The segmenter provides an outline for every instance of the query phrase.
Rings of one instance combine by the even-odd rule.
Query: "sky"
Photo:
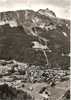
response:
[[[0,0],[0,12],[5,11],[15,10],[26,9],[31,9],[36,11],[40,9],[43,9],[48,8],[56,13],[56,16],[62,18],[70,19],[70,11],[71,13],[70,8],[70,0]]]

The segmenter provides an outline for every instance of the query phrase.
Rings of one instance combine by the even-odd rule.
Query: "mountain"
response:
[[[39,13],[43,15],[52,17],[56,17],[56,14],[52,11],[47,8],[48,9],[42,9],[38,10]]]
[[[55,66],[64,66],[68,67],[69,65],[69,56],[68,56],[70,52],[70,21],[65,19],[60,19],[56,17],[55,13],[47,8],[48,9],[41,9],[36,12],[32,10],[23,10],[15,11],[1,12],[0,15],[0,59],[4,59],[8,60],[9,59],[13,59],[24,62],[31,64],[35,64],[46,65],[44,64]]]

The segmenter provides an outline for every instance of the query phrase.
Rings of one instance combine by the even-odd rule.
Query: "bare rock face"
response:
[[[43,15],[51,17],[56,17],[55,13],[47,8],[48,9],[40,9],[38,12]]]

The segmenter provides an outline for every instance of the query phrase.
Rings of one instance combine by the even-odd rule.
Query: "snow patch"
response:
[[[65,32],[63,32],[63,34],[66,38],[67,37],[67,33]]]
[[[17,27],[17,23],[14,21],[0,21],[0,25],[2,25],[9,24],[11,28],[12,27]]]
[[[17,27],[17,23],[14,21],[10,21],[8,22],[11,27]]]
[[[0,21],[0,25],[4,25],[6,23],[4,21]]]
[[[36,41],[35,41],[31,43],[35,43],[34,44],[33,48],[38,49],[47,49],[49,48],[45,45],[43,45]]]

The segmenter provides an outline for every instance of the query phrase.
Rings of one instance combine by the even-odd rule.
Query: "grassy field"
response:
[[[35,100],[43,100],[43,98],[41,94],[39,92],[42,87],[47,87],[48,92],[49,90],[50,95],[49,100],[61,100],[61,98],[65,93],[68,88],[69,90],[69,81],[63,81],[65,82],[61,82],[57,83],[55,87],[51,87],[46,83],[42,82],[44,83],[33,83],[35,84],[31,83],[25,83],[25,88],[24,86],[23,90],[28,92],[29,94],[33,96]]]

